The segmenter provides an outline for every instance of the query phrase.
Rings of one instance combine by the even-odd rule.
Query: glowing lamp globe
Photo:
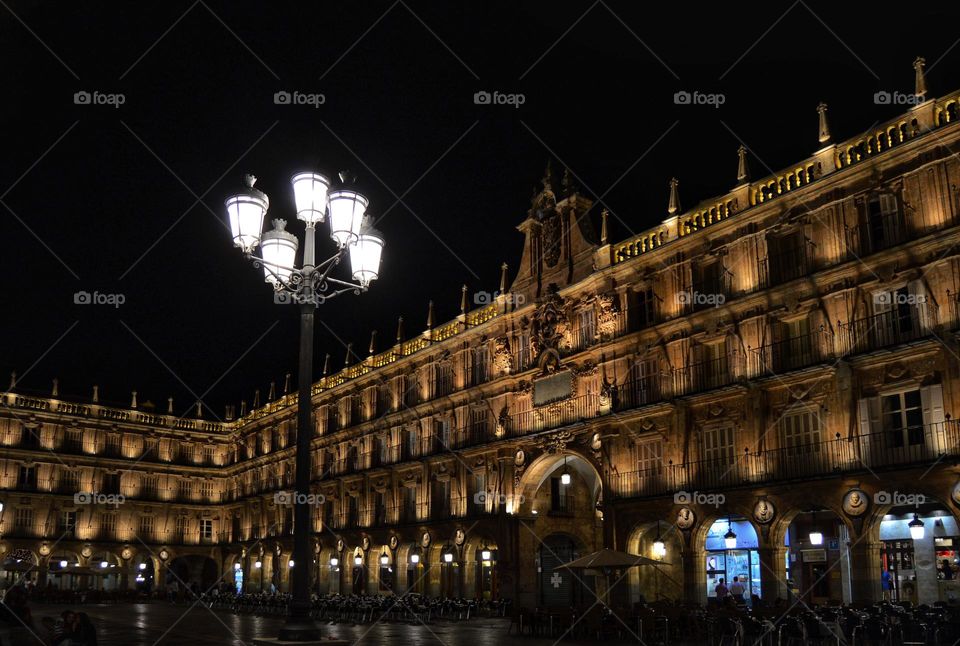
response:
[[[484,548],[481,552],[481,560],[483,561],[487,561],[491,560],[491,555],[492,557],[491,551],[488,549]]]
[[[262,562],[258,560],[259,561],[255,561],[254,566],[256,569],[260,569],[262,566]]]
[[[265,281],[276,286],[283,282],[288,281],[292,273],[298,246],[297,237],[285,230],[286,221],[282,219],[273,220],[274,229],[263,234],[260,242]]]
[[[724,542],[726,549],[735,549],[737,546],[737,535],[731,530],[733,529],[728,529],[728,532],[724,536]]]
[[[288,566],[291,568],[293,568],[295,564],[294,559],[293,561],[292,559],[288,561]]]
[[[389,556],[384,553],[380,557],[380,562],[382,566],[387,566],[389,563]]]
[[[330,183],[326,177],[317,173],[306,172],[296,174],[291,181],[293,187],[297,218],[309,224],[320,223],[324,221],[327,207],[328,191]]]
[[[449,564],[453,562],[453,555],[451,552],[448,552],[444,553],[443,558],[444,562]]]
[[[925,527],[923,521],[919,519],[918,515],[914,514],[913,520],[908,523],[910,533],[912,540],[923,540],[925,533]]]
[[[415,553],[414,553],[410,555],[410,562],[415,565],[419,563],[420,559],[420,558],[419,554]]]
[[[108,563],[107,561],[103,561],[100,563],[100,567],[103,568],[107,568],[109,564]]]
[[[562,485],[569,485],[571,482],[571,477],[570,473],[566,472],[564,472],[561,476],[560,480]]]
[[[233,568],[235,571],[239,571],[241,568],[241,564],[239,563],[235,563],[233,567]]]
[[[244,179],[245,187],[241,192],[226,199],[225,203],[232,236],[235,246],[248,253],[259,244],[263,227],[263,221],[269,206],[269,201],[266,194],[253,187],[256,179],[253,175],[246,175]]]
[[[823,541],[823,534],[820,532],[815,530],[810,532],[809,537],[809,542],[813,545],[822,545]]]
[[[331,567],[337,567],[339,563],[339,559],[336,557],[331,557],[330,562]]]
[[[371,226],[367,225],[362,228],[356,243],[351,246],[349,252],[353,278],[365,287],[378,278],[379,274],[382,253],[385,243],[383,235]]]
[[[369,202],[367,198],[354,191],[344,189],[334,191],[329,194],[329,204],[331,236],[340,248],[353,244],[358,240],[361,231],[362,219]]]
[[[147,564],[145,563],[140,563],[138,567],[141,570],[145,570],[147,566]]]
[[[354,561],[354,562],[356,566],[360,566],[363,564],[363,560],[361,556],[357,555],[359,556],[355,556]]]
[[[666,553],[666,549],[665,544],[662,540],[658,538],[653,544],[653,553],[656,558],[662,558]]]
[[[68,564],[69,563],[65,560],[61,560],[58,565],[62,568],[66,568]]]

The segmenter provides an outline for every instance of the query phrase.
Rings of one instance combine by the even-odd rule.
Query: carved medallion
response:
[[[683,507],[677,512],[676,526],[682,530],[687,530],[693,527],[696,521],[696,516],[692,509],[688,507]]]
[[[869,499],[867,494],[863,491],[859,489],[851,489],[843,496],[842,508],[845,513],[852,517],[858,517],[864,514],[868,510],[869,504]]]
[[[759,524],[766,524],[772,521],[776,513],[776,509],[772,503],[765,499],[761,499],[756,502],[753,512],[754,518]]]

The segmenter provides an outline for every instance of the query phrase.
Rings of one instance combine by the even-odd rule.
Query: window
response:
[[[118,434],[112,434],[107,436],[106,448],[106,452],[108,456],[118,457],[122,455],[122,444],[123,436]]]
[[[215,463],[215,452],[213,447],[204,447],[204,463],[211,465]]]
[[[202,541],[211,541],[213,538],[213,523],[212,519],[200,519],[200,537]]]
[[[524,332],[516,335],[514,343],[515,353],[514,370],[518,372],[527,369],[532,361],[530,345],[530,336],[528,332]]]
[[[808,240],[802,231],[795,232],[777,237],[768,239],[768,259],[771,284],[775,285],[789,281],[805,275],[808,271]]]
[[[103,493],[108,494],[120,494],[120,473],[103,473]]]
[[[58,520],[58,528],[57,530],[60,535],[64,535],[71,534],[75,531],[77,515],[77,511],[62,511]]]
[[[214,492],[213,482],[208,480],[204,480],[199,483],[199,491],[201,499],[206,502],[210,502],[213,500]]]
[[[924,443],[924,432],[920,390],[914,390],[881,396],[882,412],[882,427],[888,441],[888,445],[895,448],[899,448],[908,445],[915,445]]]
[[[475,349],[473,354],[472,371],[472,384],[476,385],[486,382],[489,378],[489,352],[487,346],[482,346]]]
[[[412,457],[417,455],[418,443],[418,434],[416,428],[411,428],[406,431],[407,446],[406,444],[407,457]]]
[[[588,308],[580,311],[578,317],[578,348],[586,348],[594,342],[596,335],[596,313],[592,306]]]
[[[736,459],[735,446],[735,430],[733,426],[713,426],[703,430],[701,438],[701,458],[712,466],[722,467],[734,465]]]
[[[486,474],[481,471],[473,473],[473,505],[479,510],[483,510],[488,508],[487,502],[486,479]]]
[[[452,447],[451,427],[449,418],[445,416],[434,421],[434,433],[437,445],[434,450],[441,451]]]
[[[79,491],[79,473],[75,471],[70,471],[65,468],[59,472],[58,488],[61,493],[75,493]]]
[[[645,441],[637,445],[637,467],[641,474],[641,477],[649,477],[662,474],[663,462],[663,442],[659,439]]]
[[[64,449],[71,452],[80,452],[82,448],[82,430],[67,430],[64,441]]]
[[[821,445],[822,437],[820,419],[815,411],[801,408],[784,414],[779,422],[781,447],[786,455],[790,456],[817,453],[821,452]]]
[[[453,391],[453,367],[448,360],[434,367],[434,397],[445,396]]]
[[[154,516],[139,516],[138,537],[145,542],[153,540],[154,534]]]
[[[402,522],[415,522],[417,519],[417,492],[416,487],[406,487],[404,490],[404,502]]]
[[[37,482],[36,471],[35,467],[29,466],[21,466],[19,470],[18,483],[18,487],[22,489],[35,489]]]
[[[644,328],[654,324],[656,321],[656,298],[652,289],[648,288],[637,292],[637,305],[636,309],[637,325],[640,328]]]
[[[24,531],[33,531],[33,519],[34,517],[32,508],[20,507],[22,508],[17,508],[14,520],[14,525],[16,529]]]
[[[105,512],[100,515],[101,538],[105,540],[112,540],[116,538],[116,527],[117,515],[113,512]]]
[[[630,382],[628,387],[621,389],[619,405],[626,409],[655,402],[660,398],[659,364],[657,358],[642,358],[636,360],[630,368]]]
[[[432,508],[431,515],[435,518],[443,518],[448,516],[450,512],[450,480],[441,481],[436,479],[433,483],[431,495]]]
[[[154,498],[157,496],[158,486],[158,477],[155,475],[146,475],[141,477],[141,497],[146,498]]]
[[[899,208],[896,196],[888,193],[884,193],[871,198],[867,204],[866,223],[866,239],[862,243],[867,251],[873,252],[888,248],[898,242],[900,233],[899,218]]]

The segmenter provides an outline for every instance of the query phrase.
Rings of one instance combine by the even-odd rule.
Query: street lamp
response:
[[[925,533],[925,526],[922,520],[918,518],[918,514],[915,513],[912,520],[908,523],[908,525],[911,537],[914,540],[923,540]]]
[[[737,545],[737,536],[735,532],[733,532],[730,521],[728,519],[728,530],[724,536],[724,542],[726,549],[735,549]]]
[[[666,553],[666,549],[665,544],[661,537],[660,530],[660,523],[658,519],[657,526],[657,535],[653,544],[653,552],[654,556],[658,559],[662,559]]]
[[[565,486],[571,484],[571,476],[568,470],[567,465],[567,460],[564,456],[564,464],[563,471],[561,475],[561,484]]]
[[[272,285],[277,295],[300,305],[300,332],[296,458],[296,491],[305,495],[294,498],[294,550],[289,565],[292,569],[292,596],[288,618],[279,635],[280,640],[293,641],[319,640],[320,630],[310,616],[311,610],[309,568],[293,568],[294,562],[311,563],[311,534],[310,511],[306,495],[309,491],[311,462],[310,452],[313,429],[311,422],[311,389],[313,377],[313,344],[315,308],[330,299],[348,292],[359,294],[367,290],[371,282],[379,277],[381,255],[385,244],[383,236],[363,219],[369,200],[347,186],[330,192],[330,181],[318,173],[297,173],[291,180],[297,216],[305,225],[301,267],[295,267],[296,256],[300,245],[296,236],[286,230],[286,221],[275,219],[273,230],[263,233],[263,222],[270,204],[267,195],[254,187],[256,177],[245,175],[245,188],[225,201],[233,242],[256,267],[263,269],[265,281]],[[330,234],[339,248],[332,256],[321,262],[315,259],[316,224],[324,222],[329,211]],[[335,278],[330,274],[348,254],[350,258],[353,282]],[[260,256],[254,255],[256,246],[260,246]],[[342,172],[339,177],[344,182],[348,177]]]
[[[381,566],[386,567],[389,565],[389,557],[386,552],[385,549],[380,556],[380,562]]]

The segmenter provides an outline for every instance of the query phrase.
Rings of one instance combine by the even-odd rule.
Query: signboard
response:
[[[573,393],[573,373],[567,369],[548,376],[539,379],[535,379],[533,383],[533,406],[540,406],[571,397]]]
[[[803,563],[821,563],[826,562],[826,550],[822,549],[810,549],[801,551]]]

